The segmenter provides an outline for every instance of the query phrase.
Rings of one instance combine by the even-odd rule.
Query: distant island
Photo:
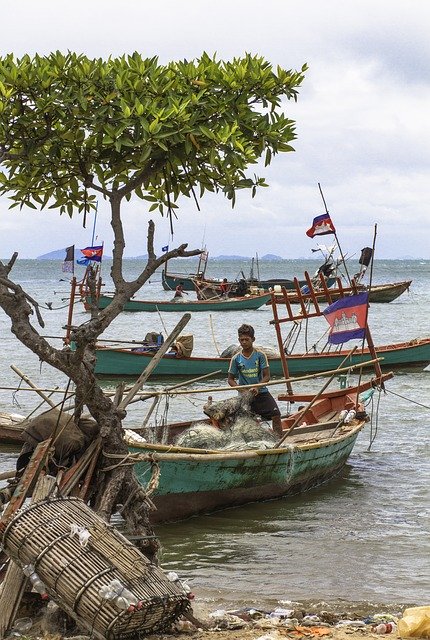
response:
[[[38,260],[65,260],[66,248],[63,248],[41,255],[36,258]],[[210,257],[210,261],[251,261],[253,257],[234,255],[221,255]],[[267,254],[258,258],[260,261],[281,261],[285,259],[280,256],[271,254]],[[148,256],[146,255],[138,255],[140,256],[124,257],[125,260],[147,260]],[[80,250],[75,250],[75,258],[83,257]],[[103,255],[103,259],[111,259],[111,256]],[[198,260],[198,256],[190,259]]]

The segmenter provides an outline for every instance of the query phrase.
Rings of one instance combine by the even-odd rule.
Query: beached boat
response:
[[[0,412],[0,445],[16,445],[20,447],[23,445],[22,432],[22,423],[25,419],[25,416],[10,413]]]
[[[343,287],[339,279],[337,285],[333,287],[329,288],[329,296],[325,290],[314,291],[314,295],[318,301],[326,301],[328,297],[329,302],[333,302],[346,295],[350,295],[356,292],[369,291],[369,303],[389,303],[396,299],[403,293],[409,290],[412,281],[410,280],[393,283],[389,283],[376,285],[372,284],[371,287],[361,284],[357,284],[355,288],[349,287]],[[287,297],[289,302],[293,304],[298,304],[301,298],[305,300],[309,300],[311,296],[310,294],[302,291],[301,294],[297,293],[297,287],[302,289],[303,285],[300,281],[297,281],[294,291],[287,290]],[[275,300],[277,304],[285,304],[284,296],[276,291]],[[267,304],[271,304],[270,299]]]
[[[137,376],[147,367],[155,351],[144,351],[145,348],[133,347],[129,348],[98,346],[96,352],[97,359],[95,371],[97,375],[112,376]],[[430,362],[430,337],[375,347],[378,357],[382,358],[381,365],[383,369],[404,368],[413,368],[424,369]],[[152,376],[187,376],[192,377],[220,371],[220,375],[226,376],[231,358],[209,357],[198,357],[178,358],[173,352],[165,355],[156,366]],[[312,353],[287,355],[289,370],[291,375],[301,375],[311,373],[318,373],[337,368],[347,354],[347,350],[322,353]],[[283,372],[281,358],[269,358],[271,376],[280,376]],[[369,348],[353,353],[348,362],[355,364],[369,360]]]
[[[136,476],[145,487],[155,462],[160,467],[158,486],[151,498],[157,509],[151,516],[154,522],[173,521],[204,513],[257,501],[268,500],[301,493],[330,480],[338,474],[346,462],[354,446],[358,435],[368,419],[359,395],[370,389],[373,383],[369,381],[358,387],[327,392],[315,402],[315,396],[305,395],[294,395],[294,401],[309,403],[307,409],[299,411],[283,419],[284,440],[273,448],[239,451],[190,449],[169,444],[131,444],[131,451],[145,458],[135,464]],[[341,417],[349,410],[355,411],[355,418],[346,424]],[[177,435],[180,430],[173,424],[170,428]]]
[[[203,300],[188,300],[185,298],[180,298],[178,302],[166,301],[138,300],[131,299],[124,305],[124,311],[137,312],[179,312],[177,313],[192,312],[236,311],[255,310],[266,304],[270,299],[270,294],[260,294],[256,295],[247,295],[239,298],[235,298]],[[112,296],[101,294],[97,300],[98,309],[105,309],[112,301]],[[90,303],[90,299],[86,297],[86,308],[89,308]]]

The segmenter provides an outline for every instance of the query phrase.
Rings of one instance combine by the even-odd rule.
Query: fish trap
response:
[[[2,537],[2,544],[7,554],[24,569],[38,591],[45,591],[61,608],[97,638],[120,639],[134,638],[162,630],[167,627],[190,609],[190,602],[181,586],[169,580],[162,570],[153,564],[131,543],[119,532],[99,517],[79,498],[53,498],[34,504],[20,511],[7,526]]]

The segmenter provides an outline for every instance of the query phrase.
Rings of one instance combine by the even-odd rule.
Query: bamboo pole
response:
[[[301,419],[303,414],[310,409],[321,396],[325,390],[340,371],[341,367],[334,371],[330,377],[308,405],[304,410],[299,413],[292,425],[278,442],[275,448],[278,448],[292,432],[296,427]],[[354,346],[351,350],[345,357],[341,363],[341,365],[350,357],[351,357],[356,350],[358,346]]]
[[[47,396],[30,380],[28,376],[19,370],[14,364],[10,365],[11,369],[29,385],[41,397],[52,407],[53,409],[55,405],[53,401]]]
[[[13,561],[10,561],[7,569],[0,596],[0,638],[4,638],[8,630],[13,626],[22,598],[27,586],[28,578],[22,573],[22,568]],[[54,486],[56,481],[54,477],[43,475],[39,476],[32,497],[32,503],[39,502],[48,496]]]
[[[169,336],[168,336],[159,349],[152,358],[150,362],[126,396],[117,407],[120,409],[124,409],[138,392],[156,367],[164,355],[169,349],[191,318],[191,313],[186,313],[177,324]]]

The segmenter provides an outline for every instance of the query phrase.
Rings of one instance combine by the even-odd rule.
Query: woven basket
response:
[[[19,512],[4,531],[2,542],[5,551],[21,566],[32,564],[37,574],[46,586],[49,596],[65,611],[98,638],[134,638],[165,629],[190,608],[190,603],[183,590],[167,579],[162,570],[150,563],[148,559],[121,534],[96,515],[83,501],[77,498],[54,498],[37,503]],[[101,587],[108,585],[116,578],[123,586],[134,594],[141,603],[141,608],[131,612],[119,610],[111,600],[103,600],[99,593]],[[85,528],[91,535],[86,546],[82,546],[77,535],[72,535],[70,528],[74,525]]]

